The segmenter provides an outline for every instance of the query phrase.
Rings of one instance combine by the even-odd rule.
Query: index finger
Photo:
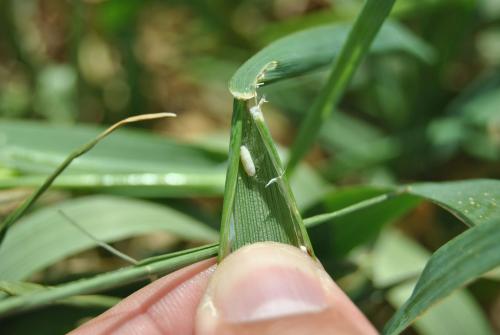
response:
[[[215,259],[213,258],[192,265],[161,278],[131,295],[109,310],[70,333],[72,335],[96,334],[101,335],[114,333],[127,334],[150,334],[154,335],[177,334],[191,334],[194,330],[194,323],[197,307],[206,288],[210,277],[216,268]]]

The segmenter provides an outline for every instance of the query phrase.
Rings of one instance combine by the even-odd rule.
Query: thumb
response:
[[[297,248],[273,242],[264,242],[243,247],[227,257],[218,267],[211,279],[204,296],[198,308],[196,320],[196,335],[222,334],[227,335],[260,334],[264,335],[297,334],[377,334],[376,330],[327,274],[319,263]]]

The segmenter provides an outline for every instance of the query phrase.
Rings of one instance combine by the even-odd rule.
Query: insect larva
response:
[[[250,153],[247,147],[243,145],[240,148],[240,156],[241,162],[245,171],[248,176],[254,176],[256,172],[256,169]]]

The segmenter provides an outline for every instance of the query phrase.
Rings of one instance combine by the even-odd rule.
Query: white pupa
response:
[[[264,119],[262,112],[261,107],[267,100],[264,98],[266,97],[262,97],[259,102],[254,105],[254,106],[250,108],[250,112],[254,120],[256,120],[263,121]]]
[[[254,176],[256,172],[256,169],[253,160],[249,151],[247,147],[243,145],[240,148],[240,159],[243,167],[245,171],[248,176]]]

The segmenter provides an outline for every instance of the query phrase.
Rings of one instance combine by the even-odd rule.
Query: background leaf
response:
[[[105,140],[88,153],[71,164],[65,172],[54,181],[53,187],[62,189],[96,191],[149,198],[168,197],[215,196],[222,195],[224,188],[227,142],[205,149],[198,145],[188,145],[163,137],[152,135],[138,130],[122,129]],[[21,187],[37,187],[42,184],[48,174],[76,147],[97,135],[103,128],[83,125],[73,126],[59,126],[23,121],[1,121],[0,126],[0,165],[13,169],[14,173],[0,176],[0,188]],[[304,165],[298,168],[296,177],[291,180],[292,187],[311,191],[309,195],[301,193],[298,198],[299,205],[303,208],[309,206],[320,198],[326,189],[324,180],[310,168]],[[32,141],[30,136],[35,136],[41,140]]]
[[[156,173],[176,172],[181,173],[206,173],[223,168],[224,156],[204,150],[169,139],[135,130],[122,129],[105,140],[84,156],[79,158],[67,169],[66,174],[74,174],[78,172],[123,173],[131,172]],[[0,148],[0,160],[3,165],[27,173],[50,173],[74,150],[95,137],[105,128],[81,125],[77,127],[51,125],[26,121],[11,121],[3,120],[0,126],[0,132],[2,140]]]
[[[396,308],[401,307],[410,296],[417,280],[417,276],[423,269],[431,254],[412,240],[396,230],[386,229],[377,241],[373,253],[373,261],[372,265],[374,286],[381,288],[393,285],[399,281],[407,280],[401,284],[387,291],[386,298]],[[419,334],[428,335],[455,334],[493,334],[492,330],[489,325],[478,304],[466,290],[459,290],[442,301],[416,320],[413,326]]]
[[[186,215],[167,207],[143,201],[110,196],[91,196],[67,201],[60,204],[42,209],[26,217],[12,227],[5,239],[4,243],[0,249],[0,279],[11,281],[24,280],[34,273],[56,262],[76,253],[96,246],[95,242],[85,236],[56,211],[60,209],[90,233],[101,241],[110,242],[116,241],[130,237],[151,233],[165,232],[190,241],[216,241],[217,233],[209,227]]]
[[[416,318],[429,308],[447,296],[456,289],[468,283],[476,278],[500,265],[500,219],[497,217],[468,230],[444,245],[433,254],[422,273],[415,287],[411,296],[389,321],[384,330],[384,334],[398,334],[411,324]]]
[[[81,308],[92,307],[109,308],[118,303],[122,299],[114,297],[101,295],[90,295],[80,296],[76,295],[61,300],[57,303],[65,305],[83,307]],[[52,288],[29,282],[18,282],[0,281],[0,290],[12,296],[24,295],[51,289]]]
[[[92,277],[71,282],[54,287],[50,289],[34,292],[30,294],[0,300],[0,317],[17,312],[25,311],[53,304],[62,299],[73,296],[93,292],[100,291],[125,285],[129,283],[134,282],[152,275],[163,275],[174,271],[184,266],[215,256],[217,252],[217,245],[208,245],[200,247],[181,251],[145,260],[136,265],[109,272]]]
[[[361,201],[373,198],[382,194],[389,194],[388,198],[383,201],[372,206],[331,220],[331,224],[312,228],[311,234],[323,242],[318,249],[318,254],[330,257],[337,257],[344,255],[357,246],[374,240],[384,225],[401,217],[419,204],[422,199],[430,201],[442,207],[472,227],[491,218],[500,218],[500,213],[498,203],[500,203],[500,181],[477,179],[464,181],[433,183],[421,183],[398,187],[359,186],[335,190],[324,198],[324,211],[333,212],[354,204]]]
[[[375,37],[379,32],[383,24],[390,12],[394,4],[395,0],[381,0],[377,1],[366,1],[357,17],[351,30],[346,40],[343,44],[338,57],[332,62],[331,71],[325,84],[311,105],[300,127],[297,135],[292,146],[290,158],[287,164],[287,174],[291,175],[300,161],[307,153],[314,143],[317,136],[324,122],[329,119],[332,112],[339,102],[356,70],[369,50]]]
[[[488,220],[500,218],[500,180],[471,180],[451,182],[435,183],[423,183],[411,185],[407,188],[407,192],[411,194],[420,196],[436,203],[452,213],[468,225],[473,226]]]
[[[220,194],[223,188],[225,156],[172,140],[138,131],[128,130],[121,130],[105,140],[88,153],[71,164],[61,177],[57,179],[54,186],[63,188],[100,190],[105,189],[110,192],[147,197],[169,196],[180,197],[188,195],[209,195]],[[24,121],[3,121],[0,125],[0,164],[18,171],[23,175],[0,178],[0,187],[27,186],[39,186],[45,179],[45,175],[50,173],[76,148],[93,138],[103,130],[99,127],[80,125],[76,127],[51,125]]]

